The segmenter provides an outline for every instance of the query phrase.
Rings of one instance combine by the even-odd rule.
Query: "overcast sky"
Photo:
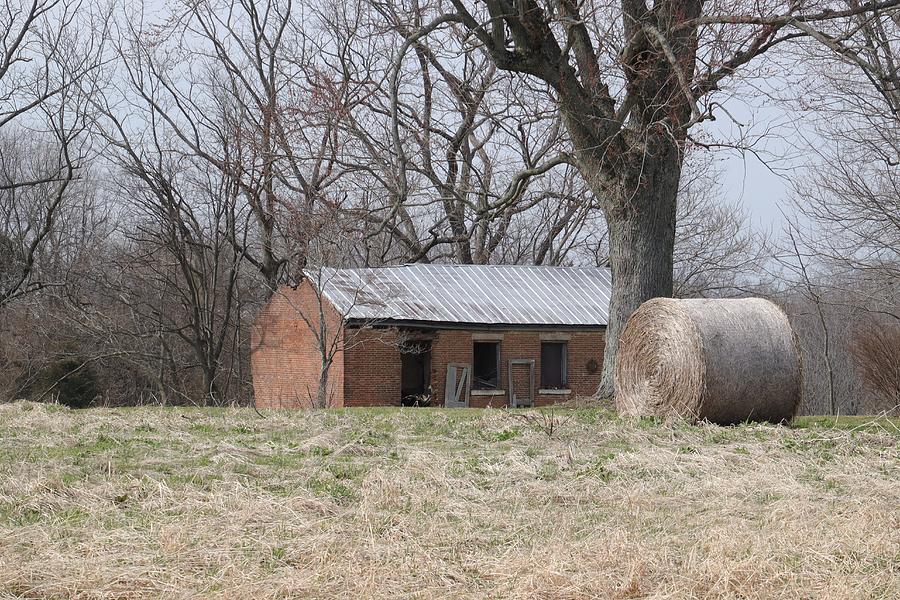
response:
[[[716,150],[715,155],[721,174],[721,190],[722,200],[742,205],[750,214],[753,226],[760,230],[770,230],[777,238],[783,231],[786,221],[782,212],[794,217],[790,202],[792,182],[814,164],[815,157],[808,151],[810,140],[818,139],[810,118],[799,111],[793,110],[763,94],[750,92],[726,103],[728,114],[718,110],[716,122],[704,124],[703,129],[719,142],[740,139],[742,130],[750,139],[759,140],[753,147],[758,153],[728,149]]]

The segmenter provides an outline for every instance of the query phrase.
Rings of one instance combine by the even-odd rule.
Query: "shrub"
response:
[[[48,396],[52,395],[58,398],[58,402],[71,408],[87,408],[99,393],[99,388],[96,376],[90,366],[76,358],[66,358],[51,363],[42,374],[41,391],[47,391]]]
[[[888,324],[880,324],[865,327],[857,331],[850,344],[850,351],[866,385],[872,393],[879,397],[889,410],[900,406],[900,325]]]

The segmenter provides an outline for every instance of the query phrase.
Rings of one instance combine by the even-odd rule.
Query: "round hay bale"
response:
[[[677,299],[657,298],[644,303],[630,317],[620,338],[615,370],[616,400],[619,411],[632,416],[676,417],[729,424],[750,420],[778,422],[789,420],[794,416],[801,400],[801,370],[800,355],[793,330],[785,313],[773,303],[763,299]]]

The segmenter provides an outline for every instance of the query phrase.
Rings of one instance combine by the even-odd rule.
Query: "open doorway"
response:
[[[432,397],[430,376],[431,364],[431,343],[427,341],[405,343],[401,351],[401,406],[430,406]]]
[[[494,390],[499,388],[500,380],[500,346],[499,342],[493,341],[475,341],[473,347],[473,389],[484,390]]]

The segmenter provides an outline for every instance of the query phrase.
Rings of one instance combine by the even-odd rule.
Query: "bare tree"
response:
[[[127,304],[145,320],[155,324],[160,333],[177,338],[191,349],[192,365],[201,372],[203,395],[212,403],[221,404],[228,395],[230,370],[221,369],[223,356],[232,338],[237,317],[237,289],[243,257],[230,241],[237,236],[234,205],[238,191],[214,169],[195,168],[186,176],[180,174],[182,164],[166,164],[157,148],[152,160],[145,160],[136,152],[128,152],[123,159],[123,171],[131,177],[121,188],[132,197],[133,221],[127,230],[129,244],[123,268],[132,273],[132,280],[143,283],[124,298]],[[163,352],[171,353],[163,344]]]
[[[149,124],[165,151],[201,159],[231,181],[238,193],[239,209],[247,218],[248,235],[230,240],[247,262],[260,272],[270,294],[278,284],[296,278],[302,270],[321,222],[317,217],[318,207],[346,170],[336,156],[342,145],[339,125],[358,100],[359,81],[341,79],[343,73],[329,65],[329,59],[343,57],[341,41],[328,37],[328,30],[311,7],[278,0],[261,3],[248,0],[233,0],[222,5],[214,2],[176,3],[162,23],[147,22],[142,14],[122,18],[115,55],[124,82],[116,94],[108,95],[98,108],[119,138]],[[122,101],[132,106],[131,116],[121,112]]]
[[[386,3],[373,4],[397,36],[397,47],[412,39],[411,55],[398,54],[390,67],[395,88],[388,94],[372,95],[365,108],[392,115],[384,131],[391,133],[379,149],[389,160],[391,202],[365,216],[382,228],[386,222],[392,234],[406,246],[406,261],[454,260],[454,262],[484,264],[497,259],[495,254],[517,216],[529,211],[549,216],[546,206],[566,203],[575,189],[565,170],[570,157],[562,150],[561,123],[545,100],[531,91],[526,84],[510,74],[497,70],[489,58],[481,54],[457,54],[463,32],[449,30],[441,33],[450,39],[410,37],[427,13],[427,4],[418,2],[408,7]],[[543,262],[548,250],[537,247],[533,262]],[[563,225],[548,221],[545,231],[555,235]],[[579,221],[574,213],[563,221]],[[370,149],[377,147],[375,139],[367,144]]]
[[[900,292],[895,282],[900,280],[900,108],[900,12],[895,8],[828,24],[809,33],[819,43],[806,48],[809,70],[826,83],[809,89],[802,105],[816,110],[818,139],[809,144],[817,160],[811,165],[810,174],[795,186],[795,206],[809,225],[801,231],[804,247],[831,268],[862,277],[877,285],[865,285],[861,303],[871,307],[874,293],[879,296],[878,309],[884,315],[897,314]]]
[[[822,334],[822,343],[821,354],[825,362],[827,378],[827,394],[829,413],[833,415],[837,413],[837,407],[834,388],[834,371],[831,361],[831,338],[823,306],[824,302],[822,296],[812,281],[803,256],[798,245],[793,230],[788,230],[793,255],[789,258],[796,262],[786,262],[782,263],[800,275],[804,290],[813,304]]]
[[[719,183],[722,174],[711,161],[708,153],[701,149],[690,150],[684,169],[678,195],[677,218],[673,261],[674,273],[673,296],[687,297],[741,294],[762,284],[769,278],[764,267],[771,256],[771,245],[766,232],[757,231],[751,223],[747,212],[741,206],[725,202]]]
[[[47,247],[55,234],[66,234],[58,228],[62,213],[72,208],[72,191],[70,187],[75,178],[76,166],[71,154],[70,139],[62,140],[59,146],[52,142],[21,140],[0,133],[0,176],[3,180],[0,196],[0,307],[47,286],[59,283],[59,279],[46,269],[41,268],[46,261]]]
[[[63,213],[81,208],[71,186],[89,154],[85,138],[87,125],[83,117],[86,100],[96,83],[93,79],[99,59],[99,41],[82,39],[77,13],[81,3],[62,0],[33,0],[25,3],[7,1],[0,9],[0,169],[0,306],[59,282],[40,269],[49,244],[67,232],[60,228]]]
[[[879,360],[879,351],[885,352],[895,340],[889,335],[875,335],[875,331],[891,332],[900,319],[900,130],[900,54],[900,14],[895,6],[864,15],[858,14],[847,19],[803,26],[813,42],[799,48],[813,84],[793,103],[812,115],[817,135],[807,143],[812,159],[807,175],[795,181],[793,197],[797,215],[793,247],[784,253],[798,257],[823,274],[813,281],[804,274],[803,281],[825,335],[821,341],[831,351],[824,354],[829,362],[845,353],[856,362],[856,368],[843,368],[830,387],[847,380],[857,381],[861,397],[867,390],[880,408],[896,409],[896,402],[877,383],[890,379],[894,366],[890,360]],[[844,331],[829,344],[828,331]],[[828,313],[840,315],[829,320]],[[900,352],[900,346],[888,352]]]
[[[745,210],[724,200],[719,183],[722,175],[706,150],[695,148],[690,151],[683,170],[678,195],[677,220],[673,258],[673,296],[681,297],[739,295],[767,283],[771,277],[764,266],[771,257],[771,244],[766,233],[754,229]],[[600,242],[572,252],[569,260],[579,260],[585,250],[589,250],[592,262],[601,266],[609,265],[609,252],[604,222],[594,226],[589,235]]]
[[[851,351],[864,380],[871,391],[880,397],[890,412],[900,409],[900,325],[892,323],[886,326],[869,326],[858,331],[851,344]]]

